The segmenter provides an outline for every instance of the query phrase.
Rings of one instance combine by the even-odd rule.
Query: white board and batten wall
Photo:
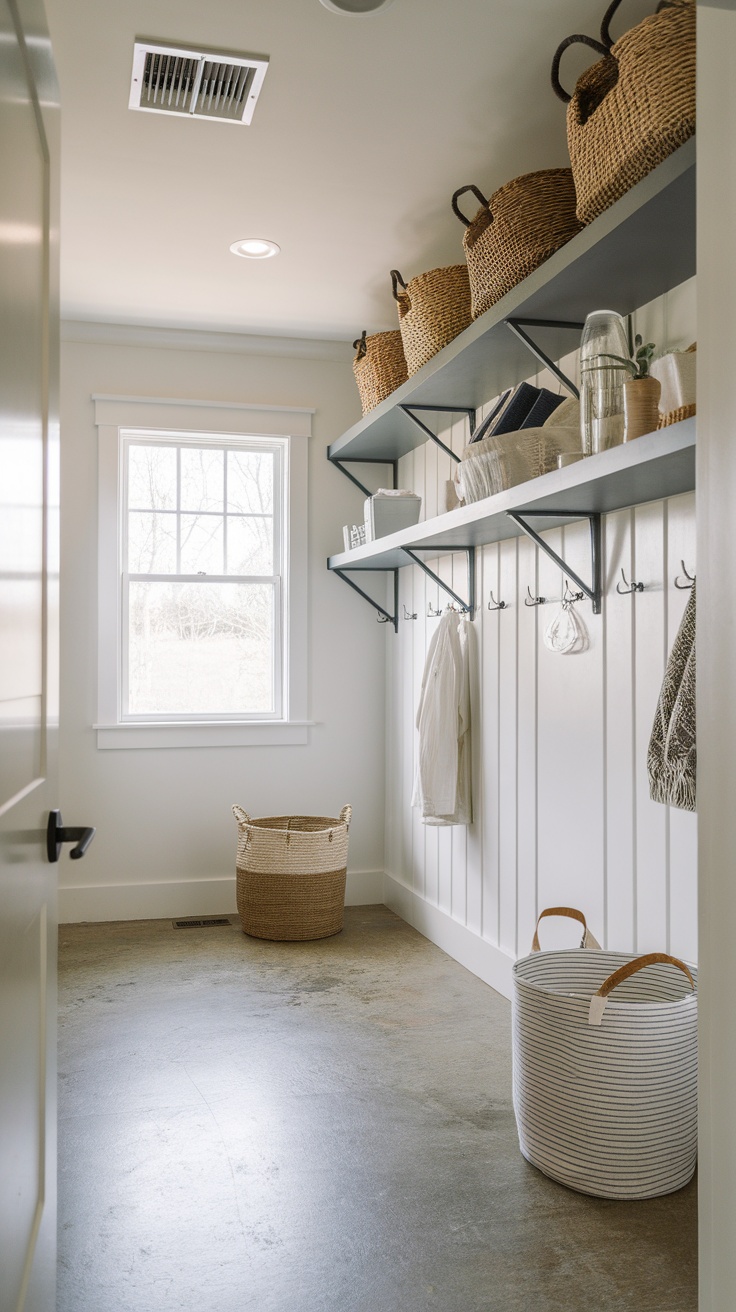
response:
[[[622,951],[664,950],[693,961],[697,954],[696,817],[650,801],[645,756],[666,661],[689,594],[674,587],[683,559],[690,574],[695,572],[695,493],[604,516],[603,614],[595,617],[587,600],[577,607],[590,633],[590,650],[577,655],[555,655],[544,646],[543,631],[559,606],[525,607],[526,595],[561,598],[564,579],[558,567],[527,538],[512,538],[477,551],[477,615],[472,624],[474,823],[466,828],[425,826],[411,801],[416,755],[415,714],[427,648],[437,621],[426,614],[448,600],[418,567],[400,572],[399,613],[417,613],[417,620],[401,621],[397,638],[388,633],[386,902],[423,933],[508,996],[513,959],[529,950],[536,917],[545,906],[580,907],[601,944]],[[695,284],[694,279],[640,310],[634,327],[661,350],[686,348],[695,338]],[[452,461],[430,441],[400,462],[400,483],[423,496],[422,518],[442,512]],[[590,576],[588,524],[582,521],[545,535],[583,578]],[[461,552],[428,562],[461,596],[466,594],[466,559]],[[561,921],[546,921],[542,945],[556,947],[576,944],[576,928]],[[459,454],[468,439],[467,421],[461,418],[440,430],[443,440]],[[615,591],[622,571],[645,585],[644,592],[623,597]],[[559,390],[556,380],[542,373],[530,379]],[[491,593],[507,607],[491,613],[487,608]],[[577,357],[561,362],[574,379]]]

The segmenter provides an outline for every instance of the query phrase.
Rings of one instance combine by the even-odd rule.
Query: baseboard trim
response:
[[[446,913],[428,903],[404,883],[387,873],[384,882],[384,901],[387,906],[455,960],[507,998],[511,998],[513,959],[500,949],[466,928]]]
[[[232,914],[236,912],[235,876],[200,880],[61,887],[59,891],[59,917],[62,924],[112,921],[157,919]],[[346,905],[382,904],[384,900],[383,871],[358,871],[347,874]]]

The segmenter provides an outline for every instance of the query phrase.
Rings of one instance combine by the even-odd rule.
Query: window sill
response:
[[[313,721],[262,721],[249,723],[233,722],[159,722],[112,724],[94,724],[98,749],[173,749],[199,747],[289,746],[304,745],[308,742],[308,731]]]

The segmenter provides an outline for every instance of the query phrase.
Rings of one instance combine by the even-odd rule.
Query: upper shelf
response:
[[[508,511],[549,511],[549,519],[541,517],[534,525],[537,532],[560,525],[555,512],[605,513],[694,490],[696,419],[689,419],[514,487],[484,500],[461,507],[355,549],[328,558],[330,569],[385,570],[400,568],[410,563],[402,548],[439,553],[484,544],[520,535],[521,530],[508,516]]]
[[[693,276],[696,268],[695,229],[695,139],[690,140],[463,332],[396,391],[329,447],[328,456],[345,460],[392,461],[408,453],[424,440],[413,422],[396,407],[402,404],[478,407],[508,387],[529,377],[529,352],[503,323],[508,317],[581,321],[594,309],[609,308],[626,315]],[[571,329],[534,329],[534,337],[553,360],[575,349],[579,339]]]

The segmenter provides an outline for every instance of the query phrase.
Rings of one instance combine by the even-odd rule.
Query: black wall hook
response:
[[[679,576],[674,579],[674,586],[680,590],[691,590],[696,581],[696,576],[691,576],[688,572],[682,559],[681,561],[681,567],[686,580],[686,582],[681,582]]]
[[[621,574],[624,585],[622,588],[621,583],[617,583],[616,590],[619,595],[627,595],[633,593],[640,593],[644,591],[644,583],[633,581],[629,582],[626,578],[625,573],[623,568],[621,568]]]

